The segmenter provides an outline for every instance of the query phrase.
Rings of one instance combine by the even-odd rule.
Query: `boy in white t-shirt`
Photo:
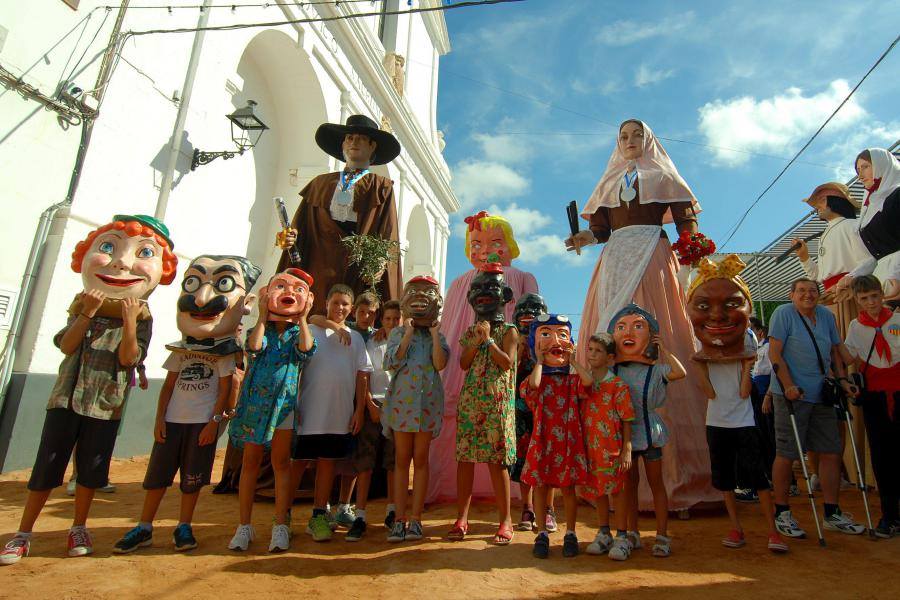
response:
[[[372,370],[372,365],[361,335],[344,324],[352,309],[354,293],[347,285],[335,284],[329,291],[326,301],[326,315],[328,320],[343,327],[350,337],[350,345],[344,344],[339,333],[310,323],[310,330],[317,342],[318,350],[305,367],[300,386],[298,437],[294,453],[295,462],[294,477],[298,481],[306,464],[298,461],[316,460],[316,473],[313,512],[307,528],[314,541],[329,541],[333,534],[327,515],[327,504],[334,480],[335,461],[349,457],[353,437],[361,428],[368,395],[368,377]]]

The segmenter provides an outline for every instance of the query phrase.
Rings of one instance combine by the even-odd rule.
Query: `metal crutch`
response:
[[[877,540],[873,526],[867,496],[867,489],[861,469],[860,462],[852,426],[853,418],[848,406],[845,394],[841,390],[839,402],[835,408],[839,413],[843,412],[853,451],[853,456],[857,474],[857,486],[862,493],[867,520],[869,538]]]

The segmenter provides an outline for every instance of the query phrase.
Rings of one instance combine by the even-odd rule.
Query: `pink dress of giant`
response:
[[[684,289],[676,276],[679,266],[661,224],[674,222],[679,230],[694,228],[700,205],[648,125],[644,124],[643,155],[635,160],[628,160],[622,154],[617,143],[604,174],[582,212],[599,242],[605,244],[593,273],[582,312],[581,331],[578,342],[578,358],[583,361],[589,334],[606,331],[611,317],[627,304],[634,302],[654,315],[659,322],[661,342],[686,366],[687,378],[668,384],[666,404],[659,412],[668,426],[670,438],[663,450],[663,476],[669,496],[669,510],[687,509],[701,502],[721,502],[721,495],[712,488],[705,431],[706,397],[696,383],[698,374],[690,358],[694,351],[694,334],[686,314]],[[639,509],[653,510],[652,496],[643,476],[639,494]],[[633,185],[637,195],[629,201],[625,175],[633,166],[638,180]]]
[[[459,364],[461,351],[459,341],[466,329],[475,322],[475,314],[467,300],[467,294],[472,280],[478,271],[472,269],[453,280],[445,296],[441,321],[441,331],[450,346],[450,355],[447,366],[441,373],[444,386],[444,413],[442,429],[439,437],[432,442],[430,450],[430,477],[426,499],[427,503],[456,501],[457,496],[456,474],[457,464],[455,457],[456,441],[456,408],[465,375]],[[501,258],[506,285],[512,289],[514,300],[506,306],[506,321],[511,323],[515,303],[524,293],[539,293],[537,283],[533,275],[509,265],[510,258]],[[486,465],[476,465],[472,498],[493,498],[493,489]],[[512,485],[512,497],[517,498],[518,486]],[[475,263],[480,259],[472,255],[471,260]]]

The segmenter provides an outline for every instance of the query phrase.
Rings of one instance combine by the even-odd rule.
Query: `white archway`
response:
[[[436,276],[432,262],[432,236],[426,212],[420,204],[412,208],[406,227],[406,252],[403,258],[403,276],[405,281],[414,276],[424,275]]]

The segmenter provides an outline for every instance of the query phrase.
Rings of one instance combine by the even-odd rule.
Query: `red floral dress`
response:
[[[588,479],[588,469],[579,417],[579,398],[585,397],[590,388],[584,386],[577,374],[543,374],[539,388],[530,387],[528,378],[521,384],[521,393],[533,414],[534,425],[520,481],[532,486],[565,487],[585,484]]]
[[[598,496],[620,491],[627,474],[619,472],[620,457],[623,446],[623,422],[635,420],[628,386],[618,376],[613,376],[608,379],[595,383],[580,405],[581,424],[584,436],[586,453],[589,467],[589,478],[581,493],[587,500],[594,501]]]

